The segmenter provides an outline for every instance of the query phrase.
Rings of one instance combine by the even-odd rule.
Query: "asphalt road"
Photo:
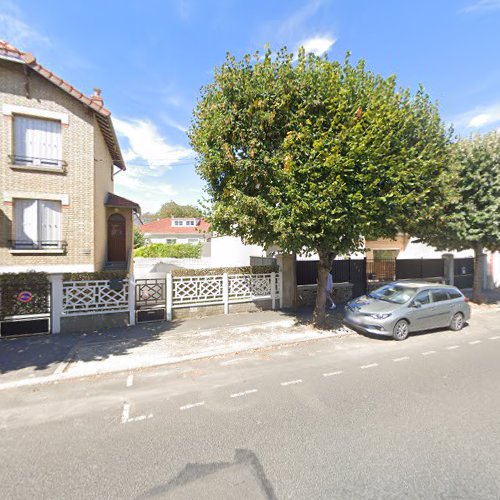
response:
[[[500,311],[478,314],[463,332],[440,331],[411,337],[405,342],[350,336],[148,370],[0,392],[0,489],[2,498],[188,498],[230,499],[271,498],[500,499]]]

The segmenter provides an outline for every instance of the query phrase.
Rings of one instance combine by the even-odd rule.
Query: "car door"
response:
[[[451,311],[452,313],[451,302],[449,296],[446,289],[437,288],[431,290],[432,301],[434,305],[435,309],[435,313],[434,317],[435,325],[434,327],[440,327],[449,326],[451,319]]]
[[[413,300],[409,309],[409,316],[411,328],[413,330],[425,330],[433,327],[433,323],[434,305],[431,299],[430,291],[428,289],[419,291]]]

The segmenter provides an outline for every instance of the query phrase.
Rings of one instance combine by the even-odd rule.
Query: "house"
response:
[[[108,268],[129,269],[133,244],[132,213],[139,210],[138,204],[114,194],[114,175],[126,168],[112,123],[110,110],[106,109],[99,88],[90,98],[40,64],[32,54],[20,50],[5,41],[0,41],[0,110],[3,116],[0,122],[0,272],[20,272],[31,270],[53,273],[72,272],[93,272]]]
[[[210,239],[209,225],[203,218],[178,218],[172,217],[170,218],[164,218],[141,225],[139,229],[151,243],[163,243],[170,244],[187,243],[192,244],[205,243]]]

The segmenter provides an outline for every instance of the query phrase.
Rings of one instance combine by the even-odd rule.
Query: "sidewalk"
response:
[[[279,311],[267,311],[218,316],[167,323],[153,323],[127,328],[118,328],[91,333],[5,339],[0,340],[0,389],[39,384],[74,378],[143,368],[256,349],[329,337],[351,332],[341,325],[341,311],[329,316],[330,329],[321,331],[311,328],[308,324],[311,318],[311,309],[295,315]]]

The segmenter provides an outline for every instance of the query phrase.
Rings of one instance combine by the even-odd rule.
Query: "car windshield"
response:
[[[415,292],[415,290],[411,288],[400,285],[394,284],[390,284],[382,287],[373,291],[368,295],[371,297],[380,300],[398,304],[403,304],[411,299]]]

